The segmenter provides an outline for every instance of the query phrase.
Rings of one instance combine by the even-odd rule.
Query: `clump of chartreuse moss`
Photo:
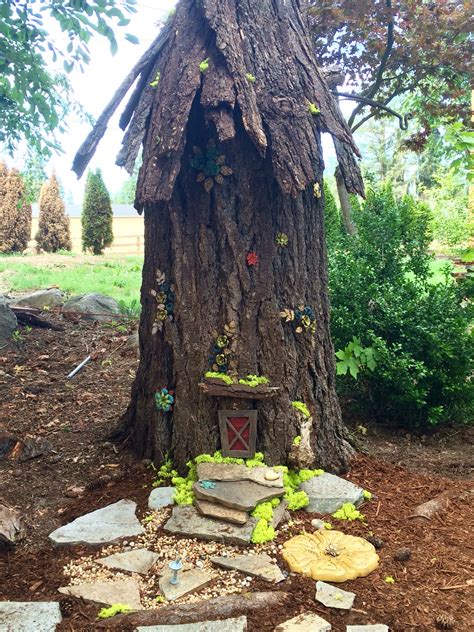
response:
[[[349,502],[343,504],[342,507],[332,514],[333,517],[342,520],[347,520],[351,521],[358,520],[364,521],[365,517],[361,512],[357,510],[354,504]]]
[[[99,611],[98,616],[99,619],[105,619],[110,618],[118,614],[124,614],[132,612],[132,608],[124,604],[118,603],[114,604],[108,608],[103,608]]]
[[[216,379],[220,380],[227,385],[232,385],[233,383],[233,379],[228,375],[224,373],[211,371],[207,371],[205,374],[205,377],[208,378]]]
[[[303,402],[297,400],[291,402],[292,407],[299,412],[305,417],[308,418],[310,417],[310,413],[308,408],[306,404]]]
[[[250,374],[243,378],[239,379],[238,384],[244,385],[255,388],[261,385],[265,385],[269,383],[269,379],[263,376],[261,376]]]

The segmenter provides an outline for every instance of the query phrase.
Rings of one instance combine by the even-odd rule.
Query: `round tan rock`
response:
[[[280,476],[281,475],[277,472],[271,469],[269,469],[265,472],[264,476],[265,480],[272,481],[277,480]]]

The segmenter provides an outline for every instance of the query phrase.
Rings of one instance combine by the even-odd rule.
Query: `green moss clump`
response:
[[[132,608],[124,604],[118,603],[114,604],[108,608],[103,608],[99,611],[98,616],[99,619],[105,619],[110,618],[118,614],[123,614],[132,612]]]
[[[296,409],[298,412],[302,413],[304,417],[308,418],[310,417],[310,413],[308,407],[302,402],[297,400],[291,402],[292,407]]]
[[[205,377],[208,378],[216,379],[220,380],[226,384],[227,385],[232,385],[233,383],[233,379],[228,375],[224,373],[216,372],[212,371],[208,371],[205,373]]]
[[[308,101],[308,110],[312,115],[316,115],[320,114],[320,109],[313,103]]]
[[[259,452],[257,452],[252,459],[247,459],[245,462],[246,466],[250,468],[256,467],[260,467],[265,466],[263,453]]]
[[[364,521],[365,517],[360,511],[358,511],[353,503],[344,503],[341,508],[332,514],[333,517],[342,520],[347,520],[351,521],[358,520]]]
[[[300,436],[296,436],[293,440],[292,445],[297,446],[299,446],[301,443],[302,437]]]
[[[259,376],[250,374],[246,376],[246,378],[239,379],[238,383],[244,385],[255,388],[261,385],[269,384],[269,379],[263,376]]]
[[[199,65],[199,69],[201,73],[205,73],[208,70],[209,66],[209,58],[205,58]]]
[[[272,505],[270,501],[265,501],[267,502],[262,502],[258,504],[252,512],[251,515],[260,519],[264,519],[268,522],[271,522],[273,518],[273,509]]]
[[[367,490],[363,490],[363,498],[368,501],[370,501],[372,498],[372,494],[371,492]]]
[[[251,539],[254,544],[261,544],[273,540],[275,536],[275,529],[270,525],[266,519],[259,519],[258,523],[254,529],[252,534]]]
[[[305,492],[301,490],[296,492],[294,491],[288,494],[285,494],[285,498],[287,499],[288,503],[288,509],[292,511],[296,511],[305,507],[309,504],[309,500],[308,496]]]
[[[251,83],[255,83],[256,81],[256,77],[251,73],[246,73],[246,77],[249,82]]]

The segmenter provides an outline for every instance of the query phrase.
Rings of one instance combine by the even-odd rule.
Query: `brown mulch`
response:
[[[0,431],[47,446],[42,454],[26,460],[0,460],[0,497],[19,509],[26,525],[26,538],[13,550],[0,552],[0,599],[28,601],[58,600],[57,588],[66,582],[61,572],[66,563],[91,551],[84,546],[53,549],[46,536],[54,529],[87,512],[125,497],[137,501],[139,517],[144,514],[152,476],[150,469],[126,451],[118,449],[106,440],[126,406],[136,364],[135,352],[125,348],[126,332],[105,325],[64,323],[65,331],[34,330],[24,334],[24,342],[11,352],[0,351]],[[345,631],[346,624],[385,623],[394,631],[433,631],[437,614],[451,614],[456,621],[455,631],[468,631],[474,619],[472,551],[472,481],[468,481],[465,462],[472,458],[472,431],[443,432],[440,439],[374,430],[362,439],[369,454],[355,458],[348,478],[377,496],[363,507],[367,525],[357,522],[330,521],[346,533],[363,536],[373,533],[384,541],[379,568],[368,576],[340,586],[357,594],[353,609],[348,612],[329,609],[314,601],[315,582],[296,575],[274,588],[291,592],[290,606],[248,616],[249,632],[270,632],[279,623],[305,611],[316,612],[331,623],[335,632]],[[97,607],[76,601],[71,618],[66,618],[58,630],[96,630]],[[408,518],[416,506],[447,490],[453,493],[447,510],[429,520]],[[95,359],[72,380],[65,380],[68,373],[91,352]],[[410,547],[412,554],[408,562],[396,562],[392,557],[399,547]],[[87,487],[80,498],[71,498],[70,487]],[[262,581],[253,583],[253,590],[269,590],[273,587]],[[301,512],[309,530],[312,516]],[[388,575],[396,579],[393,585],[383,581]],[[286,537],[280,533],[277,542],[282,543]]]

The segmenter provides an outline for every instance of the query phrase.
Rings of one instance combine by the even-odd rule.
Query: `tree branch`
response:
[[[392,0],[386,0],[386,6],[390,12],[387,27],[387,40],[385,49],[373,84],[365,91],[364,96],[371,100],[375,96],[383,81],[383,75],[394,44],[394,23],[393,16],[391,12],[392,6]],[[364,106],[361,102],[360,104],[355,107],[348,120],[348,124],[351,129],[355,119]]]
[[[401,115],[394,110],[381,103],[375,101],[369,98],[349,93],[343,93],[333,90],[332,93],[339,97],[343,97],[348,100],[360,101],[360,110],[366,105],[369,105],[374,108],[381,109],[389,113],[393,116],[399,119],[399,123],[400,129],[405,130],[408,128],[408,121],[414,116],[410,113],[403,115]],[[355,126],[351,128],[353,132],[359,128],[363,123],[373,116],[372,114],[365,117],[360,121]],[[391,100],[392,96],[389,100]]]

